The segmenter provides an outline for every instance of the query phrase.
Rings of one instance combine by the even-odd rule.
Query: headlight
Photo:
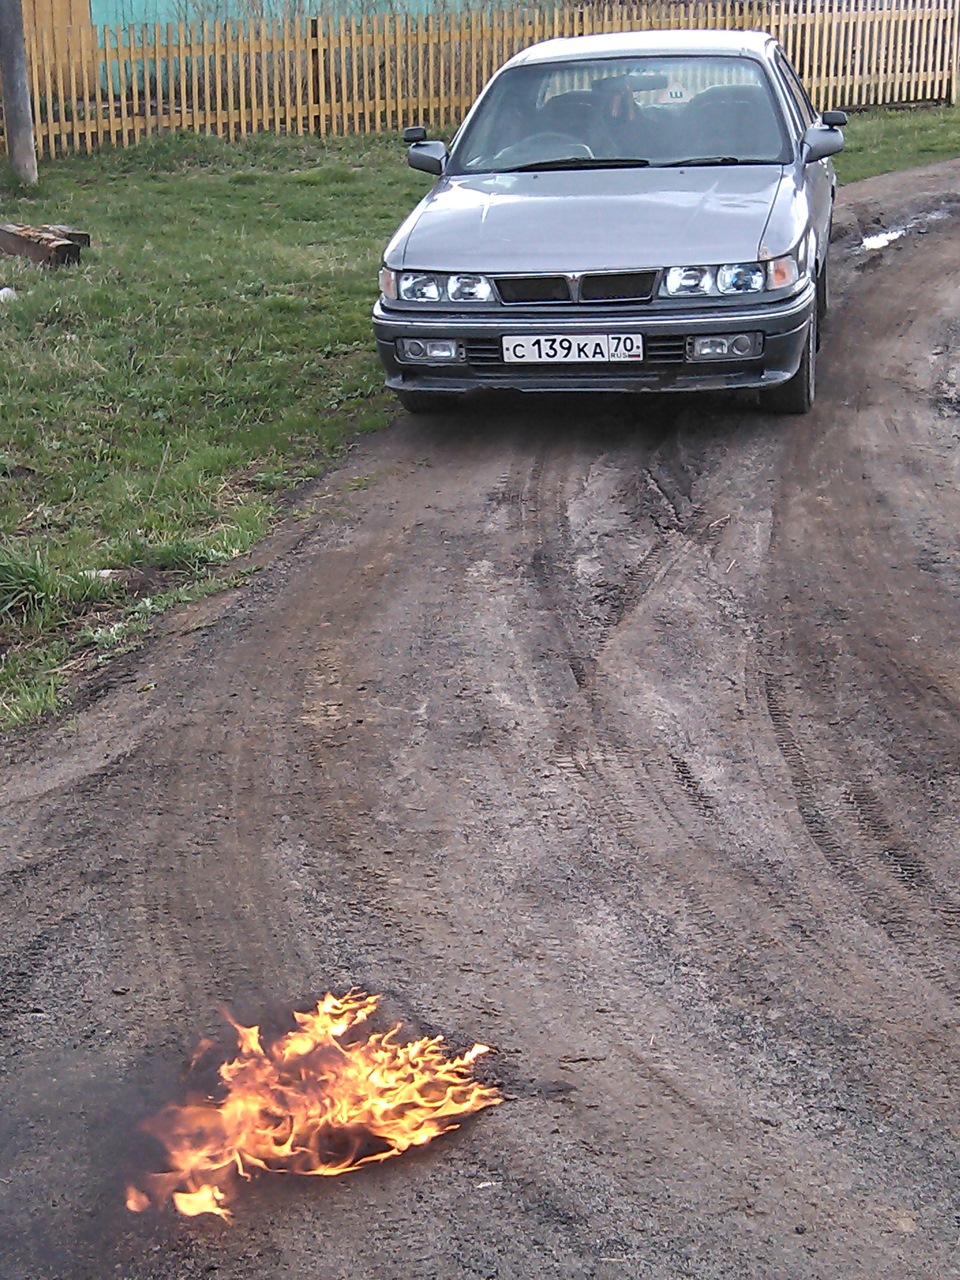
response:
[[[784,289],[797,283],[802,273],[797,254],[789,254],[764,262],[746,262],[725,264],[717,266],[673,266],[665,271],[660,289],[661,296],[672,297],[737,296]]]
[[[664,290],[668,296],[685,296],[710,294],[714,280],[712,268],[707,267],[670,267],[666,273],[664,284]]]
[[[732,295],[761,292],[765,288],[766,274],[760,263],[740,263],[720,266],[717,272],[717,288],[721,294]]]
[[[465,302],[488,302],[493,296],[493,289],[489,280],[484,276],[472,274],[458,274],[449,276],[446,286],[447,297],[452,301]]]
[[[443,279],[435,275],[423,273],[402,273],[399,278],[399,298],[406,301],[423,302],[435,302],[440,300],[442,295]]]
[[[400,300],[415,302],[433,302],[448,301],[458,303],[483,303],[491,301],[495,297],[492,282],[485,276],[472,273],[442,274],[423,272],[406,272],[399,275],[397,294],[390,294],[381,288],[387,297],[399,296]]]

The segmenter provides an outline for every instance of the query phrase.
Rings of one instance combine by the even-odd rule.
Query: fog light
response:
[[[453,339],[428,339],[404,338],[398,340],[398,353],[401,359],[413,362],[450,362],[462,359],[459,343]]]
[[[700,361],[749,358],[759,354],[762,346],[762,335],[758,333],[746,333],[729,335],[707,335],[695,337],[688,340],[687,355],[691,361]]]
[[[427,358],[437,360],[457,360],[459,356],[458,343],[454,340],[444,340],[435,339],[426,341]]]

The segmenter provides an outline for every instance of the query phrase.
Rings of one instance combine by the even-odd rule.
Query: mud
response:
[[[739,399],[486,400],[442,422],[401,419],[304,495],[285,526],[260,552],[251,584],[170,615],[142,651],[119,661],[62,722],[7,741],[2,759],[0,950],[0,1274],[4,1280],[285,1276],[335,1280],[652,1277],[658,1280],[942,1280],[959,1274],[958,1085],[960,1058],[960,691],[957,443],[960,436],[960,163],[859,184],[842,192],[834,277],[842,291],[825,337],[816,410],[808,419],[772,419]],[[280,1025],[285,1008],[355,983],[385,994],[385,1014],[461,1047],[486,1040],[509,1102],[419,1152],[343,1179],[259,1182],[240,1195],[236,1224],[125,1212],[122,1186],[158,1159],[137,1121],[177,1092],[195,1038],[222,1032],[221,1002],[245,1020]],[[948,212],[872,254],[862,236],[936,210]]]

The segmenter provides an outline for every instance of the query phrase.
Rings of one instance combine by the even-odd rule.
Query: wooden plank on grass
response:
[[[38,230],[71,242],[81,247],[89,247],[91,243],[91,237],[89,233],[61,224],[44,224]]]
[[[78,263],[80,258],[80,246],[60,236],[21,224],[5,224],[0,227],[0,251],[7,255],[25,257],[41,265],[56,266]]]

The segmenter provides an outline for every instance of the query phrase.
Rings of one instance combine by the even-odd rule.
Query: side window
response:
[[[778,51],[776,55],[776,62],[789,96],[794,105],[801,129],[805,129],[814,122],[817,117],[809,98],[793,68],[783,54]]]

